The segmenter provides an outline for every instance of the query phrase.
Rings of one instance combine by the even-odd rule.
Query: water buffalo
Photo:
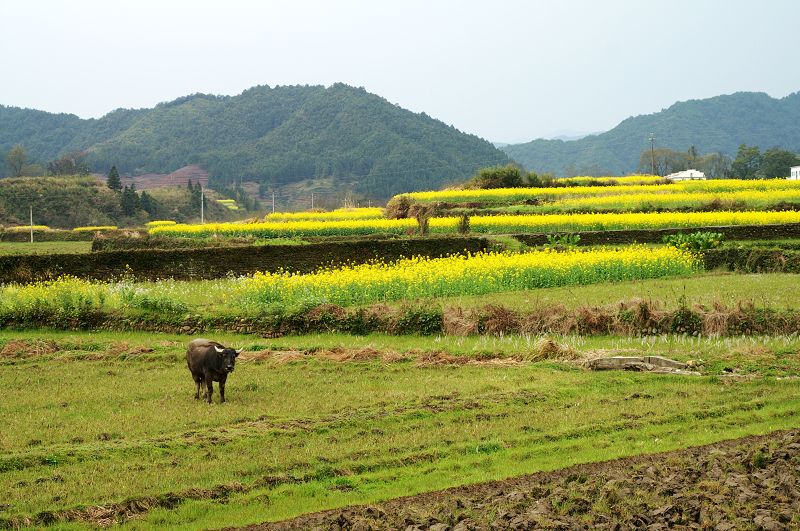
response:
[[[206,384],[204,395],[210,404],[212,403],[213,381],[219,381],[220,403],[225,403],[225,384],[228,374],[233,372],[236,358],[241,351],[228,348],[217,342],[205,339],[195,339],[189,343],[187,353],[187,364],[196,385],[195,399],[199,399],[199,394],[202,383]]]

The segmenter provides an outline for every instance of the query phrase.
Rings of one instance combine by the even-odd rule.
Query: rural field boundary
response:
[[[483,237],[448,237],[374,241],[341,241],[303,245],[248,246],[193,249],[149,249],[110,251],[69,255],[17,255],[0,257],[0,283],[23,283],[53,278],[64,275],[97,280],[108,280],[131,274],[138,280],[152,280],[170,278],[181,280],[214,279],[232,275],[250,274],[259,271],[277,271],[282,270],[306,273],[311,272],[323,266],[362,263],[377,259],[388,261],[415,256],[439,257],[448,255],[480,252],[490,249],[490,240]]]
[[[34,227],[34,241],[40,242],[47,241],[92,241],[94,237],[94,233],[90,231],[79,231],[60,229],[54,229],[38,230]],[[30,232],[25,230],[14,231],[4,230],[0,230],[0,242],[19,243],[30,242]]]
[[[254,315],[196,315],[174,316],[152,313],[132,313],[93,309],[73,313],[68,316],[57,310],[42,309],[27,315],[0,315],[0,329],[34,329],[44,327],[66,330],[142,331],[187,334],[218,332],[252,334],[267,337],[324,332],[364,335],[375,332],[393,335],[417,334],[424,335],[446,334],[456,336],[526,334],[650,336],[668,334],[708,337],[793,334],[800,332],[800,312],[790,309],[775,309],[742,302],[729,306],[718,303],[711,306],[682,304],[675,308],[667,308],[661,302],[639,299],[633,299],[609,305],[568,308],[561,305],[548,305],[527,311],[519,311],[499,305],[488,305],[478,308],[443,307],[439,305],[407,305],[392,307],[381,304],[357,308],[347,308],[331,304],[325,304],[289,312]]]
[[[281,270],[308,273],[324,266],[362,263],[376,259],[388,261],[415,256],[433,257],[487,251],[492,247],[492,239],[480,236],[447,236],[403,239],[356,239],[319,242],[305,245],[241,245],[198,248],[183,248],[161,249],[153,246],[168,247],[175,244],[171,239],[153,240],[148,248],[125,249],[70,255],[16,255],[0,257],[0,283],[24,283],[55,278],[62,275],[98,280],[109,280],[130,274],[138,280],[174,279],[179,280],[213,279],[264,271],[274,272]],[[724,268],[744,272],[800,272],[800,251],[791,250],[763,249],[753,248],[706,251],[705,259],[706,269]],[[663,236],[692,231],[683,229],[591,231],[578,233],[581,245],[644,243],[661,243]],[[800,223],[778,225],[710,227],[702,229],[722,233],[728,240],[763,240],[789,238],[800,238]],[[530,246],[548,244],[548,234],[512,235],[517,241]],[[142,238],[142,242],[131,245],[144,246],[150,239]],[[113,238],[110,242],[123,242],[124,238]]]
[[[700,231],[721,233],[728,240],[760,240],[800,238],[800,223],[785,223],[787,224],[757,225],[708,226],[694,228],[640,229],[570,232],[569,234],[579,234],[581,245],[629,244],[634,243],[661,243],[664,236]],[[548,244],[548,234],[519,234],[514,236],[519,242],[532,246]]]

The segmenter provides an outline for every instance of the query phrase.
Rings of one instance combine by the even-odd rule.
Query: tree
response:
[[[190,208],[194,211],[200,209],[202,194],[202,184],[198,181],[194,186],[191,180],[188,180],[187,186],[187,190],[189,194],[189,198]],[[204,208],[206,205],[204,202]]]
[[[788,177],[790,174],[790,168],[794,166],[800,165],[800,158],[795,153],[777,148],[772,148],[765,151],[762,156],[762,163],[757,174],[763,178],[773,178]]]
[[[745,144],[740,144],[737,152],[737,156],[731,166],[731,173],[735,178],[744,179],[753,179],[758,178],[758,174],[763,162],[763,157],[758,146],[748,146]]]
[[[687,150],[686,157],[687,169],[693,168],[696,169],[699,163],[699,159],[700,159],[697,148],[693,145]]]
[[[23,146],[18,144],[18,145],[13,146],[6,156],[6,161],[12,172],[12,176],[18,177],[22,175],[27,159],[27,154]]]
[[[466,188],[485,189],[519,187],[523,186],[522,175],[519,167],[513,164],[508,164],[504,166],[497,166],[480,169],[466,184]]]
[[[657,148],[653,150],[649,149],[641,151],[638,171],[642,173],[649,173],[653,171],[653,162],[655,162],[655,173],[662,176],[685,170],[689,168],[689,158],[692,152],[691,150],[685,153],[676,151],[668,148]]]
[[[158,202],[150,195],[145,191],[141,191],[140,203],[141,207],[151,218],[155,216],[158,210]]]
[[[126,216],[134,216],[141,208],[140,199],[135,189],[135,185],[132,184],[123,188],[120,200],[123,213]]]
[[[89,167],[85,160],[86,156],[85,152],[76,151],[72,151],[49,163],[48,166],[48,173],[52,175],[88,175],[89,171]]]
[[[115,165],[112,165],[107,178],[107,187],[117,192],[122,192],[122,185],[118,171]]]
[[[724,179],[730,177],[731,169],[731,159],[723,154],[718,152],[716,153],[712,153],[699,157],[697,160],[696,168],[704,173],[707,178],[714,179]]]

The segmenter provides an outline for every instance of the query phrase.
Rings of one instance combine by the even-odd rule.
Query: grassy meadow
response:
[[[42,254],[79,254],[91,252],[92,241],[35,241],[33,242],[0,242],[0,256],[7,255]]]
[[[552,338],[565,354],[537,362],[526,361],[540,351],[541,338],[362,337],[319,335],[265,340],[247,336],[218,336],[222,342],[246,349],[229,380],[226,405],[193,400],[194,388],[184,362],[187,337],[161,334],[22,332],[0,331],[0,384],[7,390],[0,419],[7,428],[0,433],[0,487],[5,494],[0,513],[6,523],[40,525],[60,522],[61,529],[115,521],[138,528],[198,529],[284,518],[318,509],[372,501],[587,462],[672,449],[796,426],[800,409],[800,385],[797,358],[800,342],[796,337],[707,339],[674,338]],[[608,351],[663,354],[703,360],[710,372],[704,377],[585,371],[575,360]],[[730,377],[726,371],[732,365],[744,367]]]

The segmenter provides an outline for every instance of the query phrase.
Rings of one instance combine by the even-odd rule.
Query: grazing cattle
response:
[[[209,403],[212,403],[213,381],[219,381],[220,403],[225,403],[225,384],[228,374],[233,372],[236,358],[241,351],[228,348],[217,342],[205,339],[195,339],[189,343],[187,353],[187,364],[196,385],[195,399],[199,399],[200,388],[205,383],[204,395]]]

